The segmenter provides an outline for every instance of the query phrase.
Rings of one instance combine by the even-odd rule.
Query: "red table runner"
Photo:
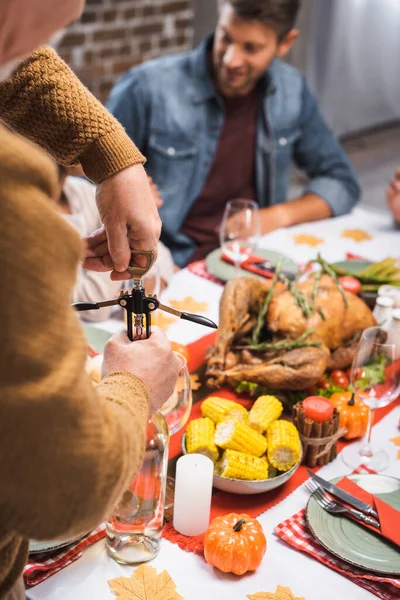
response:
[[[305,467],[301,464],[292,477],[284,484],[278,488],[262,494],[246,495],[238,495],[216,490],[212,496],[211,518],[231,512],[244,512],[255,518],[283,500],[309,478]],[[201,401],[212,394],[240,402],[248,409],[255,400],[245,395],[237,395],[233,390],[226,388],[216,391],[207,390],[206,392],[203,387],[195,397],[189,421],[201,417]],[[163,536],[170,541],[179,545],[182,549],[201,554],[203,553],[203,535],[194,537],[188,537],[178,534],[170,522],[164,526]],[[205,353],[209,346],[213,344],[216,333],[214,332],[187,346],[190,354],[189,369],[192,372],[203,366],[205,361]],[[175,459],[182,454],[182,437],[184,433],[184,429],[172,436],[170,446],[170,459]],[[400,403],[399,399],[387,406],[376,411],[375,423],[378,422],[396,406]],[[338,453],[349,443],[339,440],[338,445]],[[313,471],[317,472],[320,467],[316,467]]]

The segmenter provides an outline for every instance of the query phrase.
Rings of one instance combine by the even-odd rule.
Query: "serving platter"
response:
[[[306,509],[306,518],[310,529],[315,538],[328,550],[334,555],[346,562],[359,568],[383,575],[400,576],[400,549],[379,535],[350,519],[339,515],[332,515],[325,510],[316,502],[315,493],[310,496]],[[400,480],[389,476],[374,474],[354,474],[347,477],[364,489],[380,498],[398,510],[400,510]],[[337,483],[341,478],[334,478],[331,483]]]

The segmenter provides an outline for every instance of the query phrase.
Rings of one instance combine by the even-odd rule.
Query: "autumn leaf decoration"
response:
[[[179,310],[194,313],[203,313],[208,311],[208,303],[204,302],[199,302],[192,297],[188,296],[181,300],[170,300],[169,304],[173,307]]]
[[[391,442],[396,445],[395,446],[399,447],[399,449],[397,453],[397,459],[400,460],[400,436],[398,436],[396,437],[392,438],[388,441],[392,441]]]
[[[108,582],[117,596],[117,600],[184,600],[176,591],[176,586],[169,574],[165,569],[161,574],[157,574],[156,569],[147,565],[141,565],[136,569],[131,577],[121,577],[113,579]]]
[[[305,597],[295,597],[289,587],[284,587],[279,585],[276,589],[275,593],[271,592],[260,592],[246,596],[251,600],[305,600]]]

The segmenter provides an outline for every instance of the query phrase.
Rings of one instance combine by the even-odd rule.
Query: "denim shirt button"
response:
[[[288,138],[282,137],[279,140],[279,145],[284,146],[286,146],[288,142],[287,139]]]
[[[169,147],[167,150],[168,155],[173,156],[175,155],[175,149],[173,147]]]

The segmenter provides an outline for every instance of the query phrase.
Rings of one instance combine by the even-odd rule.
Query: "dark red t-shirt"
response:
[[[249,94],[232,98],[224,98],[226,115],[213,163],[203,189],[183,223],[181,230],[196,242],[197,247],[190,260],[199,260],[203,258],[211,251],[219,246],[219,240],[218,231],[226,204],[229,200],[241,198],[254,200],[256,196],[255,177],[255,152],[257,116],[259,101],[259,93],[257,88]]]

